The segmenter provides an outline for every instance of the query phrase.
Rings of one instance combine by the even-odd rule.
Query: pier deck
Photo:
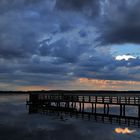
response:
[[[65,114],[69,114],[71,116],[80,117],[84,119],[99,121],[110,123],[117,123],[121,125],[126,124],[124,125],[140,127],[140,93],[138,92],[131,92],[119,91],[121,92],[113,91],[46,91],[42,93],[30,93],[29,97],[29,101],[27,101],[27,105],[29,106],[29,114],[36,113],[48,114],[49,113],[56,113],[59,115]],[[110,111],[114,108],[117,108],[118,110],[119,111],[114,114]],[[133,112],[133,109],[135,115],[131,114],[132,115],[128,114],[129,110]],[[102,108],[102,112],[100,111]]]

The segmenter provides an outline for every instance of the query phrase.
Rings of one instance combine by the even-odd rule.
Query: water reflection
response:
[[[128,128],[116,128],[115,131],[117,134],[131,134],[137,131],[135,130],[131,130]]]
[[[54,139],[61,140],[111,140],[138,140],[138,137],[134,136],[134,134],[132,135],[119,135],[115,132],[114,131],[114,127],[113,125],[90,122],[91,121],[85,121],[78,119],[71,118],[69,117],[66,121],[62,121],[56,116],[50,116],[42,115],[38,114],[28,115],[28,111],[26,109],[25,102],[28,97],[27,95],[0,95],[0,140],[9,140],[9,138],[13,140],[40,140],[38,139],[45,140],[56,140]],[[92,106],[88,105],[87,104],[87,109]],[[100,105],[97,107],[102,108]],[[139,133],[138,129],[136,133]],[[114,109],[115,111],[115,106]]]

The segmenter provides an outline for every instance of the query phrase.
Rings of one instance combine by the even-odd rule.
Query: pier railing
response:
[[[50,112],[56,113],[60,115],[61,114],[68,114],[71,116],[82,117],[83,119],[86,118],[89,120],[95,120],[97,121],[102,120],[102,122],[108,122],[112,123],[115,122],[121,124],[131,125],[135,126],[140,127],[140,94],[138,93],[128,93],[120,92],[116,94],[116,93],[107,94],[106,92],[101,94],[93,91],[89,93],[88,95],[86,91],[81,94],[78,92],[71,93],[68,91],[58,92],[50,91],[46,93],[30,93],[29,97],[29,101],[27,101],[27,105],[29,106],[29,112],[30,114],[35,113],[41,113],[46,114]],[[111,109],[115,106],[117,106],[119,111],[115,114],[111,114]],[[129,108],[129,112],[130,111],[134,111],[135,115],[128,115],[128,109],[125,108]],[[97,110],[101,109],[102,107],[102,113]],[[132,110],[132,107],[135,107],[135,112],[134,109]]]

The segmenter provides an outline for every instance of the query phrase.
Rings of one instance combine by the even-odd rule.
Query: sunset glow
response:
[[[109,89],[120,90],[118,89],[123,90],[125,90],[125,88],[127,89],[132,88],[130,89],[135,89],[139,90],[140,84],[140,82],[136,81],[127,81],[111,80],[105,80],[91,79],[85,78],[81,78],[77,80],[80,82],[78,83],[82,83],[81,84],[91,88],[93,88],[105,90]]]

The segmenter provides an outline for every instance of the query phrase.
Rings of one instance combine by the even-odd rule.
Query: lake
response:
[[[29,115],[26,106],[26,100],[28,97],[28,95],[21,95],[15,94],[17,95],[0,95],[0,140],[139,140],[140,138],[140,130],[137,128],[127,128],[130,130],[136,130],[132,133],[116,133],[115,129],[120,127],[121,126],[106,124],[98,123],[91,121],[83,120],[74,118],[66,117],[63,120],[58,116],[51,115],[51,116],[36,114]]]

